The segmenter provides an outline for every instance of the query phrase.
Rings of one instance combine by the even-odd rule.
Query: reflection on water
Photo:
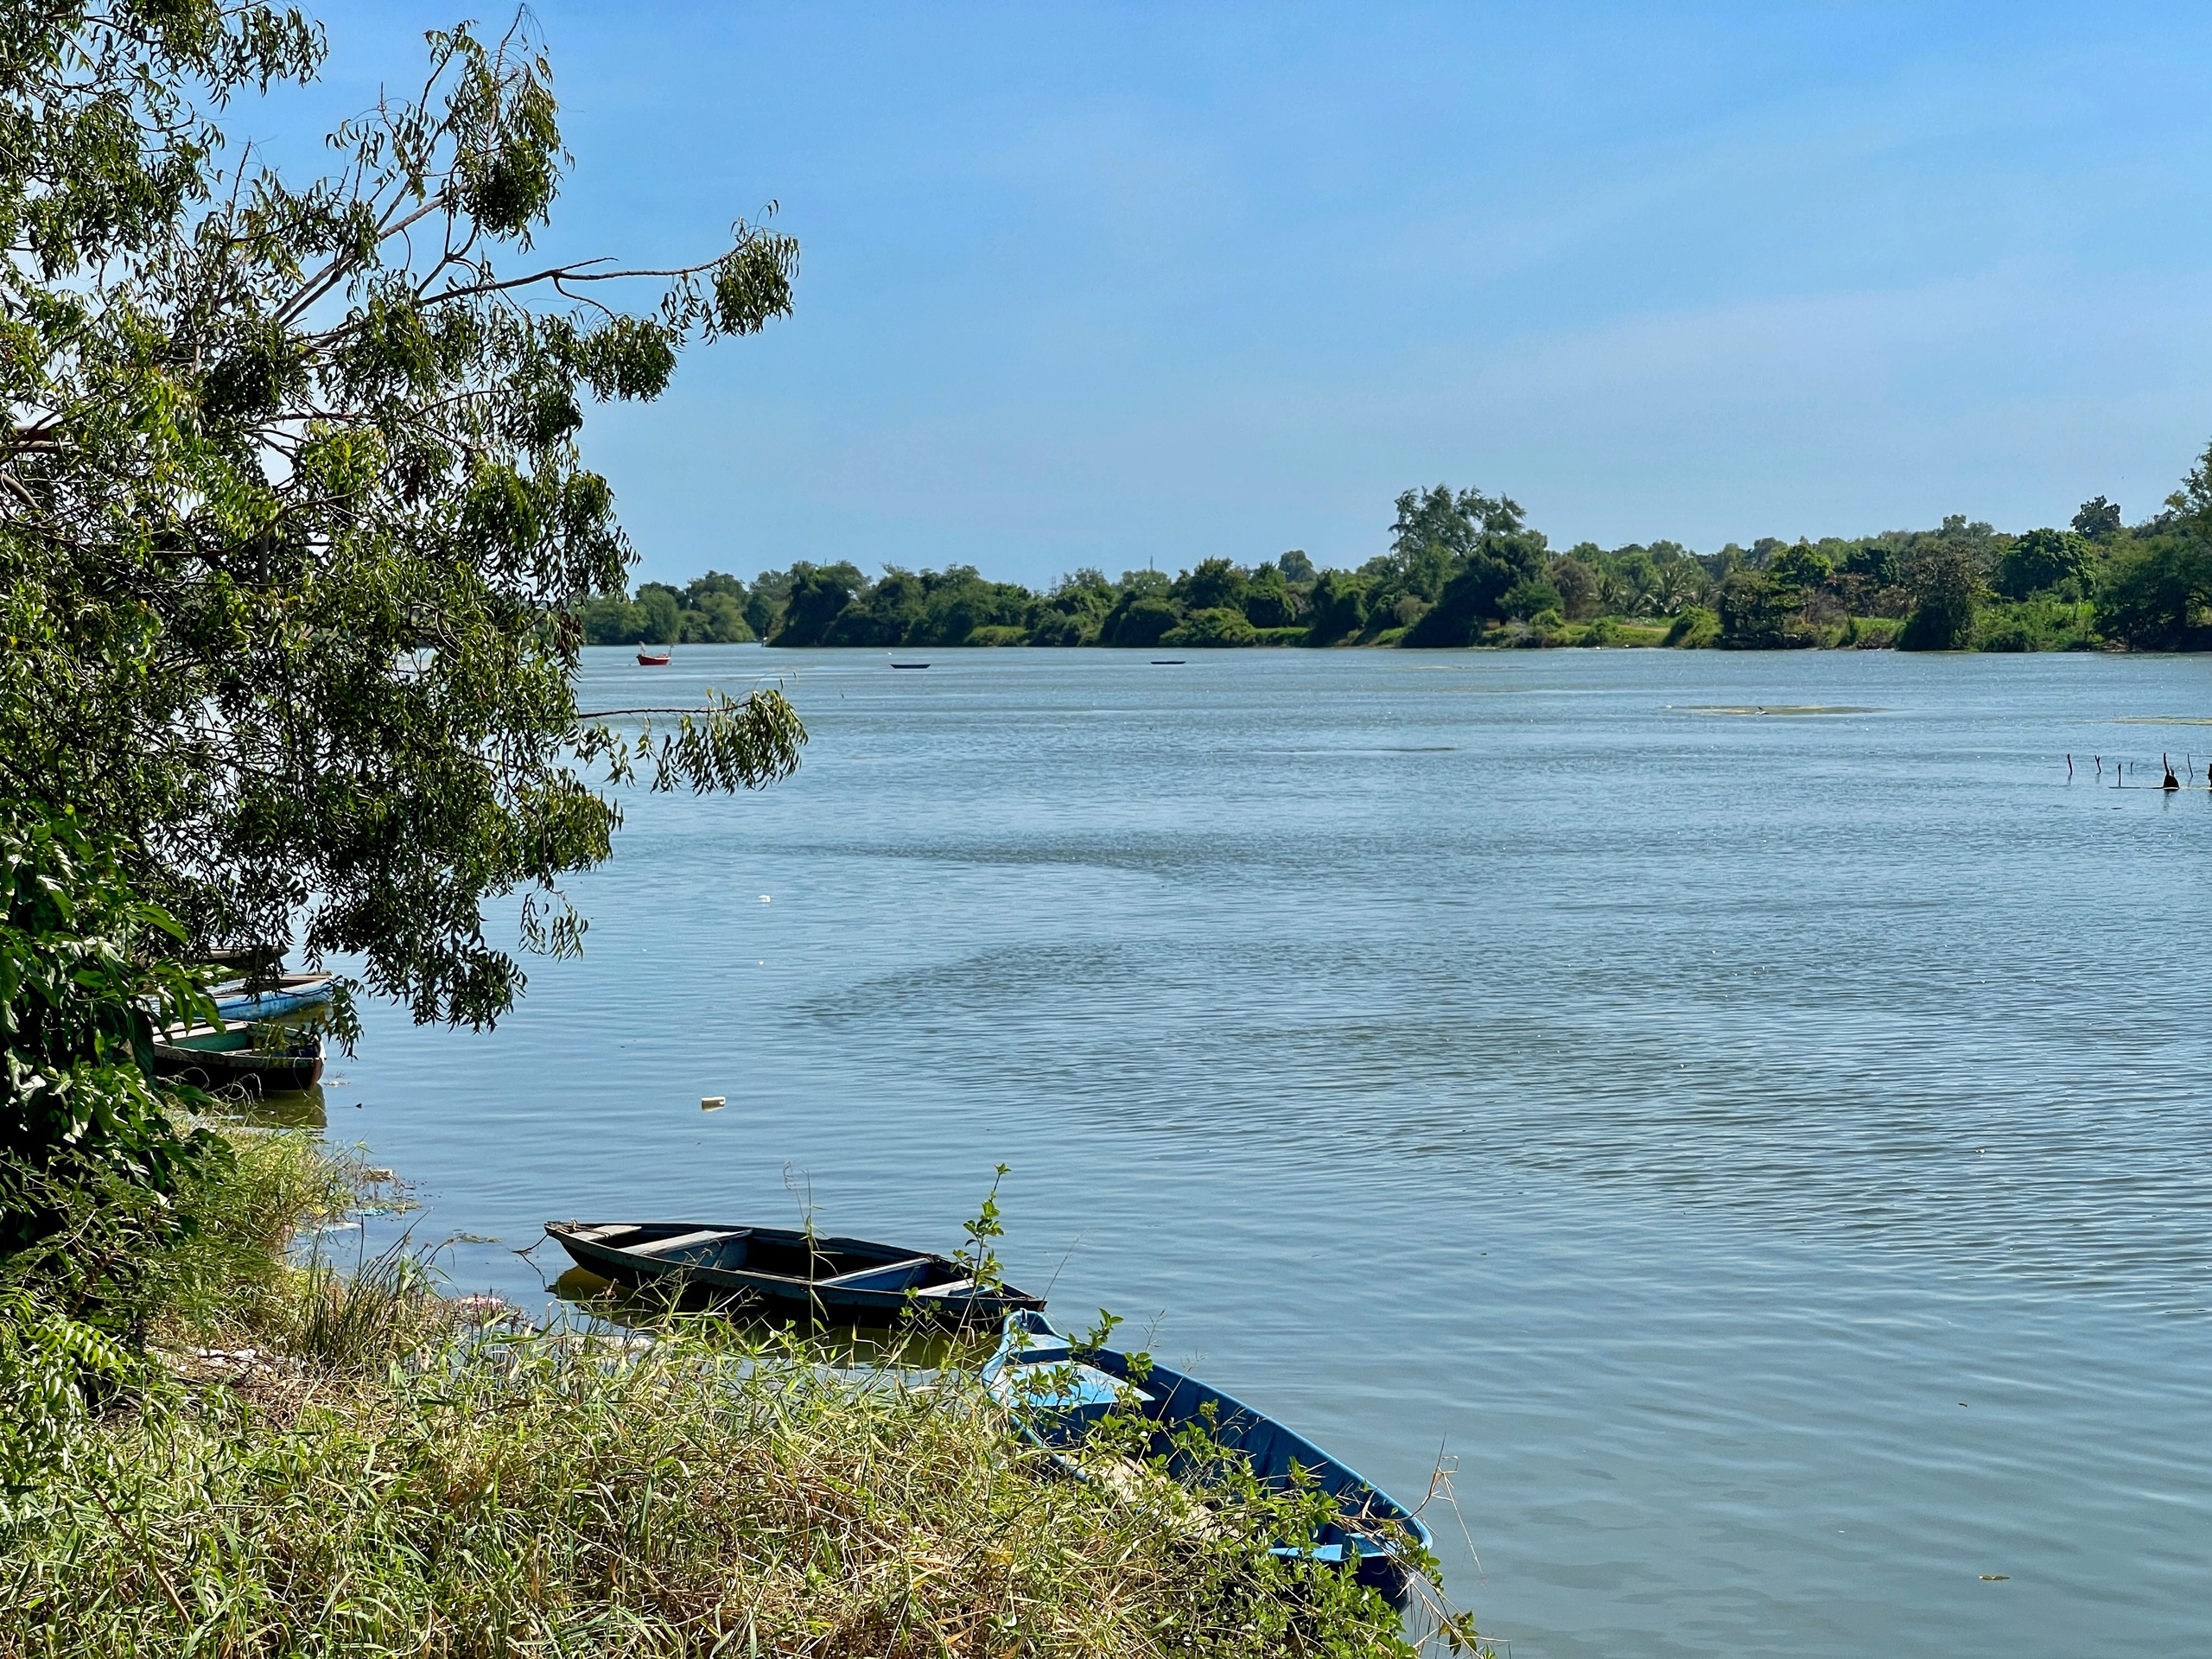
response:
[[[214,1120],[251,1128],[326,1130],[328,1126],[323,1088],[320,1083],[305,1090],[273,1092],[264,1096],[243,1090],[213,1097],[215,1109],[207,1115]]]
[[[826,1230],[950,1249],[1003,1160],[1008,1275],[1047,1294],[1063,1327],[1113,1308],[1159,1356],[1282,1418],[1389,1489],[1420,1491],[1444,1448],[1481,1567],[1451,1523],[1437,1528],[1453,1590],[1523,1658],[2188,1651],[2201,1645],[2212,1518],[2212,1055],[2194,926],[2212,877],[2212,797],[2097,787],[2096,763],[2155,766],[2162,738],[2112,722],[2212,709],[2211,663],[2092,656],[1933,660],[1888,654],[1220,652],[1162,675],[1115,652],[941,652],[929,674],[893,674],[876,656],[704,647],[665,671],[594,652],[587,697],[746,690],[773,664],[813,732],[799,776],[760,798],[632,797],[616,861],[575,887],[593,925],[581,963],[536,963],[528,1004],[490,1037],[418,1030],[383,1009],[330,1090],[336,1131],[418,1183],[435,1228],[498,1239],[454,1250],[455,1276],[524,1299],[545,1294],[522,1250],[558,1215],[732,1214],[791,1225],[803,1171]]]

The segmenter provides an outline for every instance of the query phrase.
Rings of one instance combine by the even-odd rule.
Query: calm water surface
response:
[[[1939,659],[1859,654],[1223,652],[1170,668],[1113,652],[938,652],[927,672],[893,672],[879,655],[689,647],[664,671],[590,652],[587,707],[679,700],[782,676],[814,736],[794,780],[741,800],[634,796],[615,861],[575,888],[593,924],[582,963],[537,964],[526,1005],[490,1037],[417,1030],[385,1011],[327,1092],[331,1128],[416,1180],[431,1211],[417,1236],[465,1232],[455,1274],[542,1305],[538,1272],[512,1253],[555,1216],[790,1218],[806,1181],[825,1229],[949,1247],[1003,1160],[1012,1275],[1073,1319],[1104,1306],[1152,1330],[1156,1352],[1288,1419],[1390,1489],[1418,1497],[1442,1452],[1465,1525],[1433,1512],[1453,1594],[1522,1659],[1694,1655],[2170,1655],[2212,1651],[2212,1060],[2205,1006],[2212,794],[2098,788],[2088,756],[2211,755],[2209,663],[2079,657]],[[1746,715],[1713,709],[1808,705],[1864,712]]]

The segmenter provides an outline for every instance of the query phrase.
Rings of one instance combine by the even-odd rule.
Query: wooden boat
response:
[[[282,974],[268,979],[233,981],[213,988],[217,1013],[226,1023],[270,1018],[327,1002],[332,995],[335,976],[328,973]]]
[[[666,666],[671,663],[672,652],[666,649],[654,652],[640,648],[636,654],[636,660],[640,666]]]
[[[153,1042],[156,1075],[216,1093],[248,1092],[257,1095],[307,1090],[319,1081],[324,1065],[323,1044],[319,1035],[254,1024],[239,1024],[219,1028],[208,1026],[169,1028],[156,1034]]]
[[[1398,1556],[1408,1536],[1425,1552],[1432,1548],[1431,1534],[1415,1514],[1295,1432],[1217,1389],[1156,1363],[1134,1380],[1126,1354],[1102,1348],[1075,1352],[1069,1340],[1033,1311],[1009,1313],[1000,1347],[982,1370],[986,1385],[1010,1410],[1023,1437],[1055,1455],[1069,1471],[1121,1491],[1140,1484],[1157,1467],[1176,1479],[1192,1478],[1188,1458],[1172,1440],[1175,1430],[1194,1421],[1205,1423],[1214,1441],[1249,1458],[1252,1472],[1266,1486],[1288,1486],[1293,1469],[1337,1500],[1340,1520],[1325,1528],[1311,1545],[1279,1546],[1276,1553],[1340,1564],[1356,1553],[1357,1580],[1402,1607],[1410,1593],[1412,1571]],[[1097,1420],[1110,1411],[1142,1415],[1154,1425],[1147,1465],[1118,1457],[1087,1462],[1075,1455]]]
[[[1014,1311],[1042,1308],[1043,1301],[1011,1287],[980,1286],[948,1256],[847,1237],[813,1237],[795,1230],[691,1222],[624,1223],[548,1223],[545,1230],[583,1268],[626,1286],[667,1283],[721,1302],[771,1314],[839,1325],[883,1325],[910,1321],[935,1325],[997,1324]]]

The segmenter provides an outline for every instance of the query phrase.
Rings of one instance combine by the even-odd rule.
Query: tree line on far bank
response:
[[[763,571],[751,583],[714,571],[679,588],[660,582],[581,601],[578,617],[589,644],[762,641],[785,646],[1107,645],[1135,648],[1366,645],[1410,646],[1657,645],[1759,649],[1885,645],[1923,650],[2212,649],[2212,448],[2158,515],[2132,526],[2103,496],[2083,504],[2069,525],[2009,533],[1955,514],[1932,529],[1789,543],[1771,537],[1701,555],[1672,541],[1554,550],[1513,499],[1442,485],[1400,495],[1389,550],[1354,569],[1318,569],[1302,550],[1249,566],[1216,556],[1180,572],[1077,570],[1046,591],[988,580],[969,565],[917,571],[891,565],[873,578],[849,562]]]

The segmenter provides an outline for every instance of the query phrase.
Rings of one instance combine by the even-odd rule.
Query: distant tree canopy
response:
[[[1386,550],[1352,569],[1320,567],[1301,549],[1246,565],[1214,554],[1180,571],[1077,569],[1043,593],[986,579],[971,565],[916,571],[892,565],[873,578],[850,563],[763,570],[749,585],[715,572],[679,589],[660,583],[582,602],[577,609],[592,643],[762,640],[772,645],[955,646],[974,645],[1159,648],[1363,644],[1434,648],[1487,645],[1691,643],[1746,650],[1885,644],[1909,649],[2196,648],[2212,619],[2212,449],[2156,519],[2130,530],[2104,496],[2082,504],[2069,528],[2041,527],[2012,535],[1956,513],[1930,529],[1816,540],[1765,537],[1701,555],[1672,540],[1554,550],[1512,498],[1440,484],[1400,493]]]

